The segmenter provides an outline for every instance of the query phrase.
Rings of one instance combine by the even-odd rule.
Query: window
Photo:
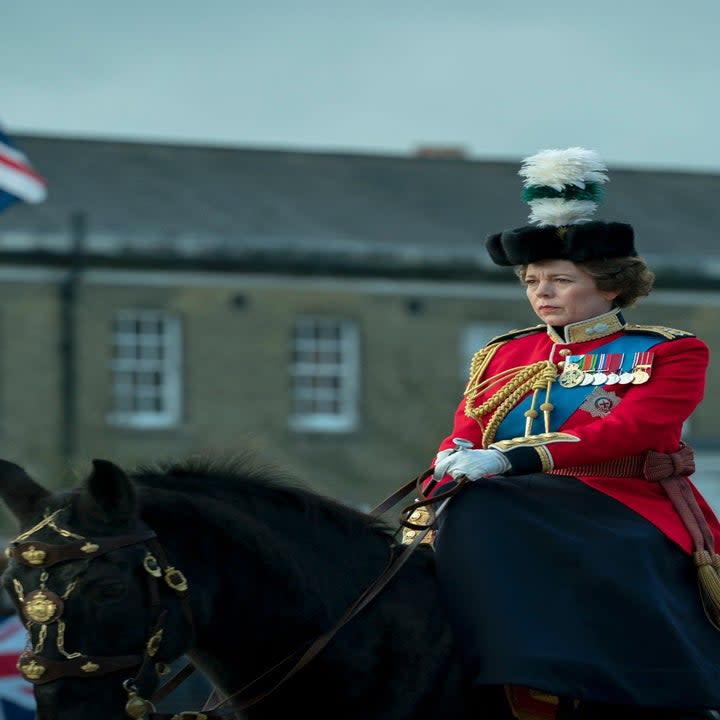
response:
[[[486,345],[488,341],[494,337],[507,332],[507,327],[501,323],[487,322],[489,323],[476,323],[469,325],[464,329],[461,340],[461,345],[459,354],[460,358],[460,377],[463,383],[467,381],[471,362],[473,357],[476,352]]]
[[[156,428],[173,426],[179,422],[181,406],[181,327],[179,318],[164,311],[152,310],[119,310],[114,315],[112,333],[112,395],[113,409],[109,417],[110,422],[131,427]]]
[[[292,402],[292,414],[290,418],[290,427],[295,430],[330,432],[345,432],[353,430],[357,423],[357,405],[359,358],[359,342],[357,326],[353,321],[331,317],[303,317],[298,319],[293,330],[290,367]]]

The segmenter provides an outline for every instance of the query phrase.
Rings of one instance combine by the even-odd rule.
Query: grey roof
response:
[[[119,263],[185,263],[194,266],[213,266],[327,271],[402,272],[419,275],[497,272],[486,256],[482,240],[487,233],[526,224],[528,209],[520,198],[519,162],[480,161],[458,158],[362,155],[112,141],[19,135],[17,142],[49,184],[48,200],[39,205],[14,205],[0,215],[0,251],[3,256],[64,256],[70,247],[69,218],[74,211],[87,216],[86,248],[91,258]],[[720,248],[716,237],[720,226],[720,174],[651,171],[611,167],[606,199],[597,218],[629,222],[635,227],[638,249],[655,267],[680,270],[720,280]]]

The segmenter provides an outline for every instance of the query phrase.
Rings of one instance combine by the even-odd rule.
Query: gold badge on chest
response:
[[[564,366],[563,371],[558,380],[559,384],[563,387],[570,388],[580,385],[584,377],[584,373],[576,363],[572,363],[568,361]]]

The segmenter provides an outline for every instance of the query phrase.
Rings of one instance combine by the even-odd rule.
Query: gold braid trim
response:
[[[493,442],[498,428],[507,415],[530,390],[537,391],[547,387],[557,375],[557,367],[550,361],[540,361],[528,366],[511,368],[484,380],[480,380],[496,351],[504,342],[481,349],[474,357],[471,366],[470,377],[465,393],[465,415],[474,419],[482,426],[482,420],[489,415],[488,423],[484,426],[482,447],[486,448]],[[473,403],[480,394],[507,378],[511,378],[500,389],[479,406],[473,408]],[[531,432],[532,421],[537,413],[532,408],[529,412],[527,434]]]
[[[541,464],[541,471],[544,473],[548,473],[552,471],[554,467],[554,463],[551,455],[547,448],[543,446],[535,446],[535,450],[538,454],[540,458]]]
[[[626,325],[625,330],[634,333],[645,333],[659,335],[670,340],[682,337],[694,337],[693,333],[663,326],[635,324],[635,323]]]
[[[469,379],[465,389],[465,394],[467,398],[466,402],[472,404],[478,392],[476,387],[479,385],[480,379],[497,350],[505,343],[501,342],[496,344],[486,346],[474,354],[471,363]]]

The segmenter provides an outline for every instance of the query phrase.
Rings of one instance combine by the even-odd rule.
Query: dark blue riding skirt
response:
[[[720,634],[707,619],[698,593],[696,573],[692,559],[647,521],[620,503],[573,478],[541,474],[487,479],[467,484],[441,513],[436,549],[438,575],[456,635],[471,681],[477,685],[519,684],[558,695],[590,701],[658,707],[720,708]]]

